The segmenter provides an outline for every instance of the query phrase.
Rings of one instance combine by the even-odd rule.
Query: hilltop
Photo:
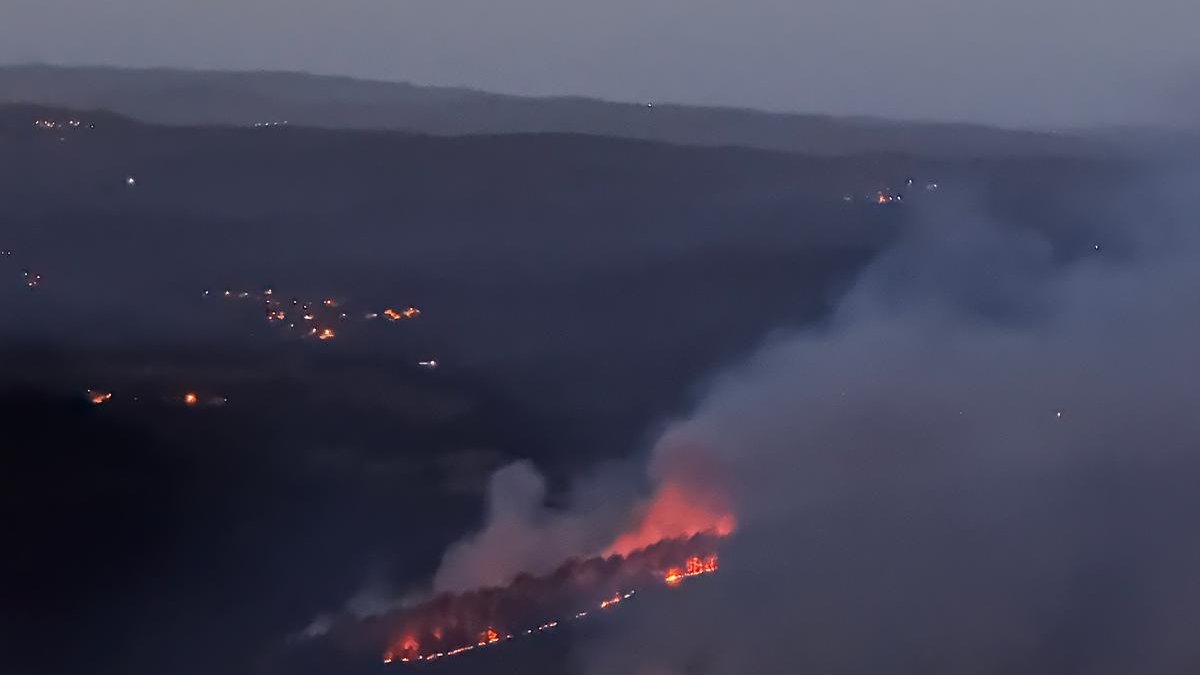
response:
[[[826,155],[890,152],[951,156],[1080,154],[1096,152],[1096,144],[1070,135],[1000,129],[980,125],[894,121],[806,114],[767,113],[748,109],[678,105],[662,102],[616,102],[580,97],[539,98],[497,94],[473,90],[290,72],[245,72],[24,65],[0,67],[0,103],[33,103],[85,109],[106,109],[148,122],[181,125],[248,125],[286,121],[298,125],[351,129],[400,130],[439,135],[557,132],[598,135],[702,146],[738,146]]]

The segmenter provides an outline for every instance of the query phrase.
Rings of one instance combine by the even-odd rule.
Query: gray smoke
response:
[[[590,545],[591,528],[586,526],[583,516],[567,511],[556,512],[545,509],[546,481],[529,462],[519,462],[498,470],[489,481],[486,526],[477,533],[456,543],[447,550],[434,580],[435,591],[464,591],[482,587],[495,587],[507,585],[520,572],[543,574],[551,571],[564,560],[585,551]]]
[[[741,524],[715,580],[694,585],[576,652],[581,669],[592,674],[882,673],[1186,673],[1200,668],[1200,644],[1192,633],[1200,608],[1200,539],[1191,520],[1200,510],[1200,384],[1200,272],[1194,219],[1171,188],[1152,200],[1128,202],[1125,239],[1134,243],[1118,256],[1099,241],[1074,263],[1057,262],[1050,245],[1016,223],[991,224],[963,210],[929,215],[911,238],[867,273],[828,326],[774,339],[749,360],[718,377],[692,415],[667,428],[655,454],[700,450],[723,461]]]

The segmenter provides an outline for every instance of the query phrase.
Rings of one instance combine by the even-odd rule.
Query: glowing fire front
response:
[[[678,586],[687,578],[713,573],[719,570],[718,556],[713,555],[703,559],[697,556],[690,557],[683,568],[675,567],[669,569],[663,579],[668,586]]]
[[[661,542],[648,552],[636,552],[629,560],[618,556],[570,563],[548,578],[523,582],[528,585],[546,582],[573,587],[582,579],[593,579],[600,565],[618,565],[608,577],[608,583],[621,579],[631,582],[639,580],[646,584],[660,583],[673,588],[679,586],[687,579],[717,572],[719,568],[718,555],[689,555],[682,565],[658,567],[658,571],[648,569],[632,572],[622,564],[638,567],[648,564],[657,567],[663,557],[654,553],[671,554],[681,549],[699,546],[711,547],[720,539],[709,533],[690,538]],[[465,619],[448,610],[445,599],[435,600],[430,603],[432,614],[447,625],[422,629],[420,638],[416,632],[404,632],[400,638],[393,640],[382,656],[383,663],[405,663],[434,661],[503,643],[519,636],[528,636],[552,630],[560,626],[560,620],[544,621],[535,626],[517,631],[517,635],[505,632],[498,624],[490,624],[477,635],[474,642],[459,641],[456,647],[453,635],[461,633]],[[633,598],[637,590],[612,593],[585,609],[560,615],[577,621],[589,618],[591,610],[608,611]],[[471,609],[465,614],[477,614],[481,609],[475,605],[497,606],[504,604],[501,594],[537,594],[534,588],[522,588],[519,582],[510,588],[492,590],[490,596],[469,598]]]
[[[722,540],[735,530],[737,523],[728,498],[720,483],[718,467],[689,462],[671,466],[676,469],[639,508],[632,512],[628,527],[599,556],[569,560],[547,576],[520,575],[507,586],[454,594],[441,594],[418,606],[402,610],[378,622],[386,642],[385,662],[432,661],[512,640],[511,632],[525,636],[555,629],[561,622],[548,616],[578,621],[611,609],[632,598],[637,589],[677,587],[687,579],[713,573],[719,569],[717,554]],[[357,639],[373,639],[358,628]]]

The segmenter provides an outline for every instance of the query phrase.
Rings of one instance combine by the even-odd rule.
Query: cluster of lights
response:
[[[252,299],[263,303],[266,321],[273,324],[286,324],[290,330],[300,329],[303,335],[325,342],[337,338],[337,330],[330,326],[312,325],[332,321],[347,321],[351,319],[351,313],[340,309],[341,303],[333,297],[327,297],[314,302],[295,298],[285,301],[277,300],[275,290],[267,287],[260,293],[227,289],[220,294],[224,298],[244,300]],[[423,312],[413,305],[398,310],[390,307],[380,312],[367,312],[361,315],[364,320],[376,319],[382,316],[392,322],[419,318]],[[427,368],[437,368],[436,359],[418,364]],[[204,290],[204,297],[213,296],[211,291]],[[323,319],[318,313],[318,309],[325,314]]]
[[[873,204],[884,205],[896,203],[904,201],[904,196],[902,192],[895,191],[890,188],[886,188],[874,192],[870,192],[865,195],[866,201]],[[940,189],[939,183],[931,181],[924,184],[924,192],[934,192]],[[855,201],[855,195],[848,193],[842,196],[842,200],[847,203]],[[905,188],[914,189],[914,180],[910,178],[905,180]]]
[[[49,119],[39,119],[34,121],[33,126],[40,129],[47,129],[78,128],[83,126],[83,122],[77,119],[70,119],[65,122],[61,122]],[[89,125],[89,128],[94,128],[94,125]]]

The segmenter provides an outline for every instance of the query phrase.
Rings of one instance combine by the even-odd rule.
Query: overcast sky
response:
[[[770,109],[970,120],[1041,126],[1187,120],[1199,110],[1188,83],[1200,82],[1200,2],[1189,0],[518,0],[0,0],[0,61],[303,70],[533,94],[577,93],[620,99],[726,104]]]

